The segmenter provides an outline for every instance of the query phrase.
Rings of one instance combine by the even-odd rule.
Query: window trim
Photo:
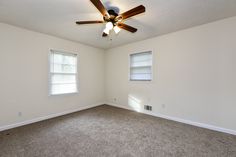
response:
[[[50,49],[48,55],[48,96],[53,96],[68,95],[78,94],[79,93],[78,88],[78,81],[79,83],[78,78],[78,53],[65,51],[64,50]],[[55,52],[59,54],[66,55],[76,56],[76,75],[75,73],[76,81],[76,91],[74,92],[68,93],[52,94],[52,80],[51,65],[51,55],[54,51]]]
[[[153,82],[153,77],[154,79],[153,72],[153,68],[154,64],[153,59],[153,50],[144,50],[140,52],[136,52],[130,53],[128,55],[128,81],[131,82],[141,82],[139,83],[143,82],[144,84],[144,82],[149,83]],[[150,52],[151,54],[151,62],[152,60],[151,69],[151,75],[152,73],[151,78],[150,80],[144,80],[146,79],[140,80],[131,79],[131,67],[132,69],[131,64],[131,56],[137,54],[148,53],[146,52]]]

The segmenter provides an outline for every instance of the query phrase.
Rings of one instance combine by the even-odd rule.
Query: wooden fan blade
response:
[[[103,32],[102,36],[105,37],[109,36],[107,34]]]
[[[142,5],[139,6],[134,8],[128,11],[121,14],[122,18],[123,19],[127,19],[128,18],[142,13],[145,12],[145,7]]]
[[[135,28],[130,26],[123,23],[119,23],[117,26],[120,28],[121,28],[130,32],[134,33],[138,30]]]
[[[100,11],[103,16],[108,15],[109,15],[106,9],[103,4],[102,4],[100,0],[90,0],[99,11]]]
[[[80,25],[81,24],[91,24],[104,23],[104,21],[100,21],[96,20],[98,21],[78,21],[75,23]]]

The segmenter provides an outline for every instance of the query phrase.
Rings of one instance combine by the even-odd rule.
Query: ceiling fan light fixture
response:
[[[116,17],[116,21],[121,22],[123,19],[121,15],[120,15]]]
[[[109,35],[110,30],[106,28],[102,31],[106,34]]]
[[[117,26],[116,26],[113,28],[116,34],[117,34],[122,30]]]
[[[140,5],[127,11],[122,13],[123,14],[119,14],[119,8],[115,7],[109,7],[112,9],[107,10],[106,8],[101,1],[103,0],[90,0],[93,4],[103,16],[103,20],[84,21],[78,21],[75,23],[79,25],[86,24],[96,24],[101,23],[105,24],[105,29],[103,30],[102,37],[107,37],[112,29],[113,29],[116,34],[118,34],[120,31],[122,29],[127,31],[133,33],[137,32],[138,29],[128,25],[124,24],[123,21],[127,19],[145,12],[146,8],[142,5]]]
[[[112,30],[113,26],[113,23],[112,22],[108,22],[106,25],[106,29],[111,30]]]

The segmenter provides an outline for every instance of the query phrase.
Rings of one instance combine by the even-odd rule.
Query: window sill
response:
[[[54,94],[49,94],[49,96],[61,96],[74,95],[79,93],[77,92],[71,92],[73,93],[68,93]]]
[[[151,82],[153,80],[129,80],[130,82],[134,82],[132,81],[137,82]]]
[[[155,80],[128,80],[128,83],[131,84],[153,84],[153,81]]]

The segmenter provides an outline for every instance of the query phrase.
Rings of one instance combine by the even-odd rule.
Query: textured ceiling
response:
[[[102,38],[101,36],[104,24],[85,25],[81,26],[76,25],[74,21],[81,20],[101,20],[102,16],[89,0],[0,0],[0,22],[6,23],[14,25],[36,31],[79,42],[93,46],[105,49],[128,43],[137,41],[164,34],[214,21],[232,16],[236,16],[236,0],[102,0],[103,4],[108,8],[117,6],[121,13],[139,5],[142,4],[146,7],[146,13],[134,17],[127,20],[126,23],[134,27],[138,28],[138,32],[134,34],[122,30],[118,35],[111,34],[109,38]]]

